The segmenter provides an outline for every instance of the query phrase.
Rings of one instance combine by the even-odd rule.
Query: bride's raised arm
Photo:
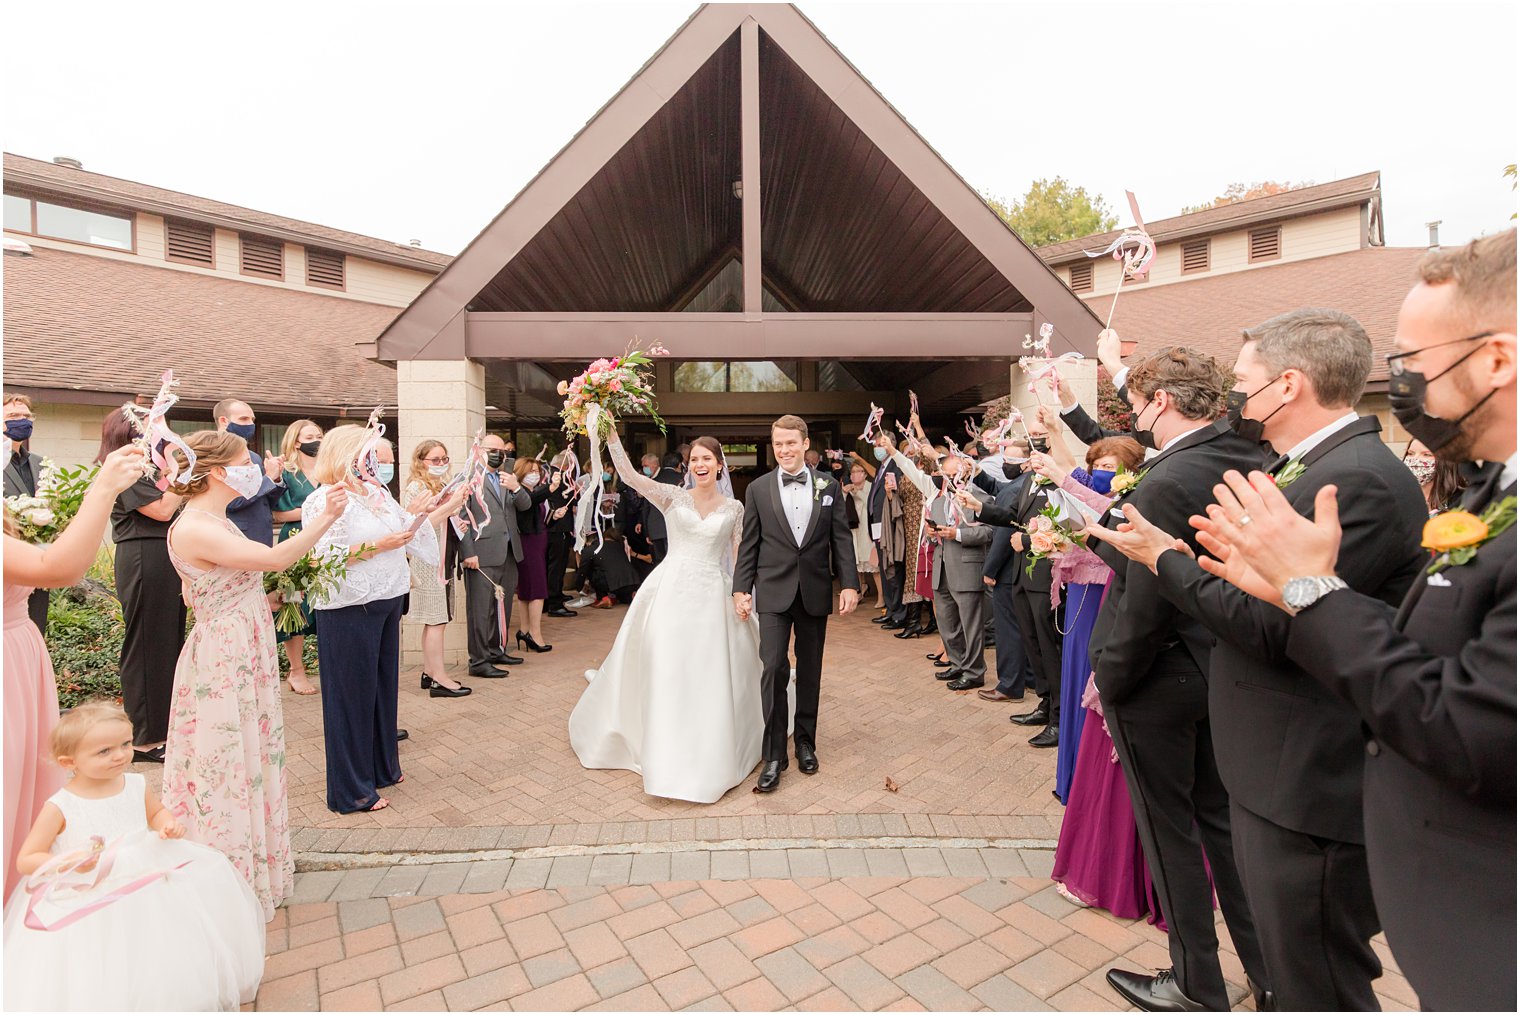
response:
[[[675,500],[675,493],[680,487],[660,482],[645,476],[633,466],[622,444],[616,428],[609,433],[607,444],[610,457],[619,476],[626,484],[663,511]]]

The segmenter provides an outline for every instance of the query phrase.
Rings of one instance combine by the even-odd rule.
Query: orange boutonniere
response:
[[[1427,572],[1433,574],[1447,567],[1464,565],[1472,560],[1480,546],[1513,526],[1516,520],[1516,498],[1512,496],[1492,504],[1479,515],[1459,510],[1447,511],[1433,517],[1425,525],[1422,534],[1422,546],[1432,551],[1435,557]]]
[[[1445,552],[1481,543],[1488,535],[1488,524],[1480,518],[1466,511],[1454,510],[1439,514],[1427,521],[1422,532],[1422,547],[1437,552]]]

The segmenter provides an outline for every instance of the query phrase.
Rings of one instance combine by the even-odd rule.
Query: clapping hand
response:
[[[1316,496],[1314,520],[1304,518],[1289,503],[1272,478],[1260,471],[1252,472],[1249,479],[1232,469],[1214,489],[1218,503],[1207,508],[1207,519],[1196,515],[1188,521],[1199,531],[1199,542],[1213,557],[1200,559],[1200,566],[1259,599],[1281,606],[1281,590],[1291,578],[1334,575],[1341,539],[1336,489],[1332,484],[1321,488]]]
[[[279,456],[269,456],[263,459],[264,469],[267,477],[272,481],[277,483],[281,481],[283,470],[283,458]]]
[[[1154,573],[1160,556],[1168,550],[1176,550],[1192,557],[1194,553],[1185,540],[1170,535],[1146,519],[1133,504],[1124,504],[1121,509],[1128,520],[1116,529],[1108,529],[1096,523],[1089,524],[1084,531],[1088,536],[1110,544],[1129,558],[1143,564]]]

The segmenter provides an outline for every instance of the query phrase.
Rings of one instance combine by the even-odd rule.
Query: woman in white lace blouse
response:
[[[322,485],[302,503],[303,525],[321,514],[329,488],[340,484],[350,492],[346,511],[317,544],[317,554],[336,549],[352,554],[345,575],[330,595],[314,599],[323,704],[328,807],[338,813],[384,809],[390,802],[378,790],[404,780],[399,763],[397,717],[401,612],[411,581],[408,552],[437,566],[438,542],[430,524],[412,531],[413,516],[406,513],[387,491],[361,481],[357,459],[370,434],[365,428],[350,425],[336,428],[325,435],[312,477]],[[394,454],[388,442],[380,441],[368,466],[383,483],[389,483],[394,473]]]

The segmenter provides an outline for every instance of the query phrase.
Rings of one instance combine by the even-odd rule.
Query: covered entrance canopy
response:
[[[927,417],[947,417],[1009,392],[1009,368],[1025,337],[1047,321],[1055,327],[1052,350],[1090,352],[1101,323],[794,6],[782,4],[705,4],[379,338],[371,354],[398,364],[403,434],[407,433],[408,383],[460,383],[471,413],[488,405],[521,425],[552,422],[561,402],[554,387],[596,357],[616,355],[634,340],[663,342],[673,357],[660,365],[660,408],[667,421],[688,425],[762,422],[786,410],[813,420],[860,421],[871,401],[905,414],[908,387],[918,392]],[[469,363],[479,372],[423,369],[423,363]],[[442,388],[423,392],[421,408],[436,406]]]

